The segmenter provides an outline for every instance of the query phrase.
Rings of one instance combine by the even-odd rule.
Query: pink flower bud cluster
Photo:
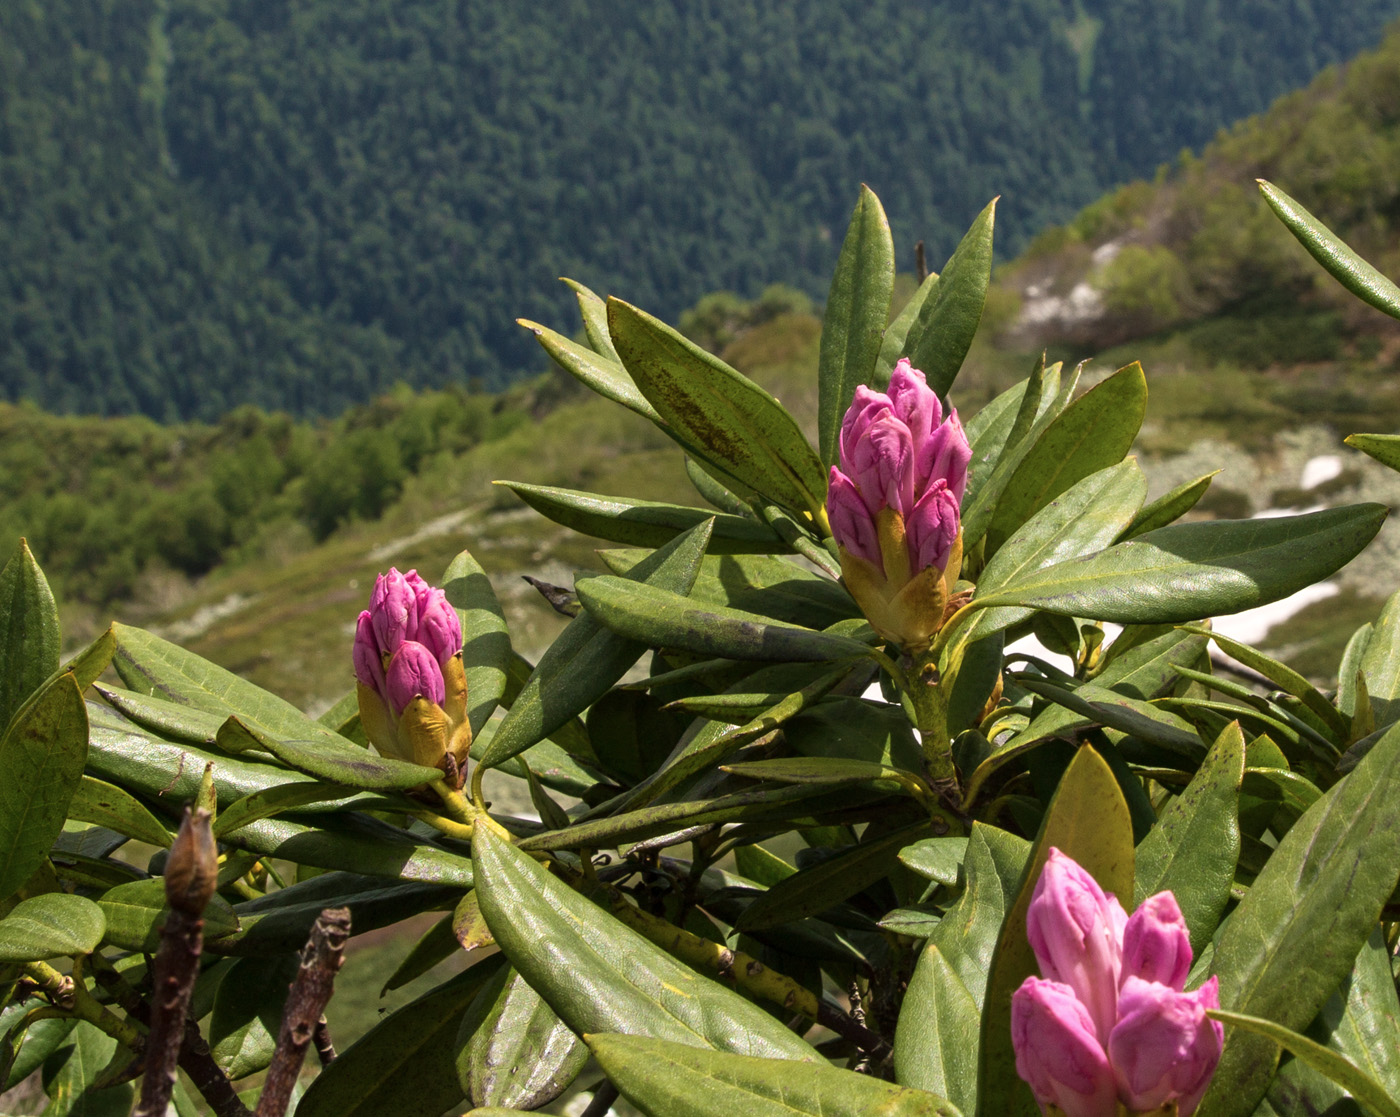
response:
[[[359,615],[353,651],[355,675],[361,684],[377,692],[398,717],[416,696],[441,706],[447,693],[444,678],[450,660],[461,651],[462,636],[459,618],[441,589],[430,586],[414,570],[405,575],[393,569],[377,578],[368,609]]]
[[[944,420],[941,402],[907,358],[899,360],[884,394],[860,385],[844,418],[840,436],[840,467],[831,468],[828,495],[828,515],[833,535],[842,547],[891,575],[884,563],[876,519],[882,509],[891,509],[902,518],[910,572],[945,566],[959,530],[960,502],[964,494],[971,451],[954,408]]]
[[[1173,1101],[1180,1117],[1191,1117],[1205,1092],[1222,1052],[1223,1026],[1205,1016],[1208,1008],[1219,1008],[1218,980],[1214,977],[1192,993],[1183,992],[1192,959],[1188,931],[1173,894],[1164,891],[1146,899],[1130,918],[1113,895],[1106,895],[1088,873],[1072,859],[1052,847],[1026,916],[1028,937],[1044,979],[1028,978],[1012,997],[1012,1036],[1017,1068],[1046,1114],[1052,1105],[1067,1117],[1115,1117],[1121,1104],[1129,1113],[1150,1113]]]

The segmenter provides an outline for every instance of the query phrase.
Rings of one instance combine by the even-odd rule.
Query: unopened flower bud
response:
[[[1219,1008],[1218,979],[1213,977],[1193,993],[1180,992],[1162,984],[1128,976],[1119,995],[1118,1020],[1109,1037],[1108,1052],[1117,1081],[1120,1098],[1131,1112],[1149,1112],[1175,1100],[1179,1117],[1191,1117],[1203,1096],[1222,1052],[1224,1026],[1206,1016],[1206,1009]]]
[[[1169,892],[1162,892],[1146,899],[1127,921],[1123,937],[1122,979],[1125,983],[1130,976],[1164,985],[1178,991],[1183,988],[1191,966],[1192,954],[1188,930],[1174,895]]]
[[[199,808],[192,812],[187,807],[183,819],[168,855],[164,872],[164,884],[167,901],[172,908],[188,916],[199,917],[217,889],[218,851],[212,832],[209,811]]]
[[[442,769],[459,787],[464,777],[472,737],[467,715],[466,677],[461,652],[462,639],[460,621],[442,590],[428,585],[412,570],[406,576],[393,569],[378,578],[368,608],[358,620],[352,658],[357,679],[361,722],[370,741],[384,755]]]
[[[1018,1074],[1027,1082],[1042,1108],[1053,1104],[1067,1117],[1116,1117],[1118,1096],[1113,1071],[1096,1031],[1095,1023],[1072,989],[1062,983],[1029,978],[1012,996],[1012,1036]]]
[[[901,358],[884,393],[860,386],[845,416],[839,440],[840,465],[831,469],[827,500],[828,521],[839,548],[843,580],[871,624],[881,636],[913,653],[925,651],[942,623],[945,603],[961,569],[960,504],[966,485],[971,450],[954,410],[944,419],[942,405],[922,374]]]

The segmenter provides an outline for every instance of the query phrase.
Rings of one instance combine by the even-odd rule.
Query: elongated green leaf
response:
[[[978,580],[979,595],[994,595],[1000,588],[1015,584],[1040,569],[1100,550],[1113,542],[1142,505],[1147,489],[1146,480],[1136,462],[1129,459],[1089,475],[1034,514],[990,559]],[[970,641],[981,639],[1025,619],[1033,611],[1026,608],[984,609],[974,620],[964,639]]]
[[[1380,1117],[1400,1117],[1400,1103],[1382,1086],[1343,1056],[1271,1020],[1222,1010],[1208,1010],[1208,1015],[1231,1027],[1247,1031],[1287,1050],[1345,1089],[1357,1100],[1371,1109]]]
[[[380,997],[413,981],[456,953],[460,945],[454,931],[454,917],[450,912],[437,921],[422,935],[387,979],[380,991]]]
[[[47,893],[22,901],[0,922],[0,962],[27,962],[67,956],[76,956],[92,952],[102,940],[105,924],[102,908],[82,896],[59,893]]]
[[[764,930],[826,911],[887,875],[897,865],[899,853],[905,846],[928,836],[929,826],[927,822],[899,829],[856,845],[773,884],[752,903],[734,925],[736,931],[748,932]]]
[[[55,1117],[125,1117],[132,1107],[134,1088],[129,1082],[110,1089],[100,1089],[97,1084],[104,1070],[114,1058],[119,1058],[117,1041],[86,1021],[81,1021],[45,1064],[51,1069],[44,1085],[51,1101],[44,1112]]]
[[[164,878],[153,878],[119,885],[105,893],[97,903],[105,919],[105,941],[121,949],[141,951],[154,954],[159,946],[159,931],[170,911],[165,895]],[[216,894],[203,912],[205,941],[210,941],[232,933],[238,929],[239,921],[232,908],[224,899]]]
[[[68,809],[68,817],[73,820],[94,823],[143,842],[160,847],[169,847],[174,835],[145,806],[124,790],[106,782],[84,775],[76,789]]]
[[[942,270],[936,289],[924,303],[906,338],[902,355],[909,357],[913,366],[925,373],[929,385],[942,398],[946,398],[976,333],[984,307],[989,284],[993,252],[993,228],[997,199],[993,199],[979,214]]]
[[[1245,764],[1245,742],[1237,721],[1219,735],[1190,784],[1162,810],[1156,825],[1136,849],[1135,905],[1163,889],[1174,892],[1189,929],[1193,952],[1197,957],[1212,937],[1229,900],[1240,849],[1238,805]]]
[[[1111,769],[1093,748],[1081,747],[1065,772],[1047,812],[1015,899],[1002,927],[990,968],[982,1019],[978,1095],[980,1111],[1008,1116],[1039,1112],[1027,1085],[1017,1076],[1010,1027],[1012,993],[1038,968],[1026,934],[1026,915],[1034,888],[1052,846],[1077,861],[1107,892],[1125,898],[1132,895],[1134,884],[1134,853],[1132,827],[1128,809]]]
[[[716,509],[729,514],[753,518],[753,508],[693,458],[688,455],[685,460],[685,467],[688,478],[699,495]]]
[[[288,987],[295,978],[299,967],[299,958],[294,954],[275,959],[236,959],[218,986],[207,1031],[208,1040],[214,1060],[230,1079],[234,1081],[267,1068],[275,1051]]]
[[[734,992],[695,973],[550,875],[540,864],[481,827],[473,844],[478,877],[477,898],[497,944],[524,978],[575,1033],[613,1030],[740,1053],[789,1059],[816,1060],[816,1052],[777,1021]]]
[[[1217,938],[1212,967],[1221,982],[1221,1005],[1228,1010],[1266,1018],[1288,1028],[1305,1027],[1351,969],[1400,873],[1400,727],[1387,732],[1346,778],[1332,787],[1286,834]],[[1207,1100],[1222,1117],[1251,1114],[1274,1072],[1277,1052],[1271,1042],[1245,1034],[1230,1037]]]
[[[1400,1004],[1391,968],[1390,952],[1381,929],[1376,927],[1359,953],[1353,970],[1340,989],[1331,996],[1319,1016],[1319,1022],[1326,1034],[1327,1046],[1341,1053],[1385,1089],[1392,1098],[1400,1098]]]
[[[590,614],[582,613],[573,619],[541,658],[477,762],[487,768],[497,767],[568,723],[611,688],[637,660],[646,645],[608,629]],[[635,592],[645,584],[684,595],[693,586],[710,537],[712,520],[707,520],[672,541],[641,562],[621,581]]]
[[[98,683],[94,688],[106,702],[136,724],[167,739],[208,747],[215,746],[218,730],[226,717],[122,688]]]
[[[1189,722],[1161,707],[1093,684],[1084,684],[1071,690],[1028,678],[1021,680],[1025,688],[1093,721],[1194,759],[1203,755],[1205,746]]]
[[[977,1085],[979,1009],[970,992],[934,943],[930,943],[923,949],[901,1006],[895,1039],[894,1062],[897,1083],[943,1096],[965,1113],[976,1113]]]
[[[1002,494],[986,533],[988,554],[994,553],[1021,525],[1080,480],[1121,462],[1133,444],[1145,413],[1147,389],[1141,365],[1135,363],[1118,371],[1077,400],[1049,425],[1021,461]]]
[[[472,1001],[504,962],[499,958],[488,958],[386,1017],[315,1077],[298,1104],[298,1117],[426,1117],[437,1117],[460,1101],[464,1095],[455,1073],[456,1039],[461,1019]]]
[[[0,741],[0,846],[0,900],[14,893],[41,864],[63,827],[70,801],[80,783],[87,755],[88,725],[83,700],[71,672],[57,676],[13,719]]]
[[[899,854],[900,863],[927,879],[951,886],[957,884],[966,857],[970,838],[954,835],[926,839],[905,847]]]
[[[714,554],[767,554],[790,550],[767,526],[753,519],[684,506],[505,481],[496,482],[516,493],[525,503],[556,523],[597,538],[640,547],[658,547],[709,519],[714,521],[709,549]]]
[[[1307,210],[1282,190],[1260,178],[1258,185],[1267,202],[1289,230],[1319,263],[1352,294],[1390,316],[1400,318],[1400,289],[1357,254]]]
[[[650,1117],[714,1117],[718,1114],[743,1114],[747,1117],[917,1117],[958,1117],[958,1111],[948,1102],[932,1094],[887,1083],[873,1077],[822,1065],[796,1074],[785,1060],[730,1055],[634,1035],[587,1035],[586,1040],[605,1073],[625,1097]]]
[[[213,825],[213,832],[216,838],[221,838],[255,821],[298,809],[308,804],[346,798],[345,788],[335,785],[328,785],[317,782],[291,782],[252,793],[237,800],[226,809],[220,811]]]
[[[556,1098],[575,1078],[588,1060],[588,1049],[513,968],[491,983],[464,1017],[459,1031],[458,1078],[473,1105],[509,1107],[521,1110],[536,1110]]]
[[[7,726],[20,707],[59,667],[61,637],[56,603],[47,582],[26,541],[21,538],[13,555],[0,572],[0,733]]]
[[[598,354],[614,361],[618,358],[607,329],[607,312],[605,300],[585,285],[575,280],[566,277],[561,280],[574,292],[589,343]]]
[[[982,599],[980,605],[1025,605],[1065,615],[1129,623],[1176,623],[1231,613],[1277,600],[1329,575],[1353,558],[1379,530],[1388,510],[1379,504],[1359,504],[1300,515],[1241,521],[1218,521],[1173,525],[1093,554],[1038,570]]]
[[[858,385],[872,385],[889,314],[895,275],[893,242],[888,221],[876,194],[863,185],[840,251],[823,318],[818,375],[818,425],[821,462],[828,466],[838,463],[838,438],[841,422]]]
[[[1348,444],[1364,452],[1382,464],[1394,470],[1400,471],[1400,435],[1388,435],[1359,433],[1348,436],[1344,441]]]
[[[1120,536],[1120,540],[1132,538],[1174,522],[1196,505],[1208,489],[1219,469],[1195,479],[1185,482],[1145,505]]]
[[[934,930],[930,939],[959,977],[980,1009],[984,1001],[989,969],[998,934],[1015,899],[1032,844],[1001,829],[974,822],[968,843],[965,864],[967,883],[963,895]]]
[[[681,649],[708,656],[722,656],[733,659],[822,661],[868,656],[868,646],[854,639],[771,621],[766,618],[724,607],[699,603],[681,594],[609,575],[581,580],[577,587],[580,600],[589,614],[618,635],[644,645]]]
[[[794,421],[773,396],[666,325],[625,302],[612,298],[608,303],[610,334],[627,369],[637,386],[667,424],[692,447],[702,447],[704,456],[770,500],[800,513],[816,514],[824,505],[826,478],[822,464]]]
[[[881,391],[887,388],[894,367],[903,352],[909,332],[929,299],[935,295],[938,287],[939,277],[936,273],[929,273],[885,329],[884,334],[869,386]]]
[[[474,734],[480,731],[500,702],[506,690],[512,648],[504,614],[485,571],[469,552],[464,550],[453,559],[443,575],[442,587],[448,600],[458,612],[463,634],[463,660],[467,683],[468,719]]]
[[[799,566],[793,561],[756,555],[723,555],[707,554],[689,596],[696,601],[719,605],[810,628],[823,628],[861,615],[849,593],[836,581]],[[627,574],[645,553],[630,549],[601,551],[599,555],[613,574]]]
[[[520,841],[520,848],[528,850],[551,850],[608,847],[621,843],[639,841],[692,826],[721,822],[752,822],[803,817],[813,812],[807,800],[828,794],[830,789],[821,785],[799,785],[790,787],[737,792],[711,799],[700,799],[630,810],[579,822],[565,829],[532,835]],[[849,804],[849,791],[843,795]]]
[[[1371,635],[1360,663],[1376,726],[1383,727],[1400,718],[1400,591],[1388,599],[1380,615],[1373,624]]]
[[[33,1022],[24,1033],[17,1053],[7,1078],[0,1078],[0,1084],[7,1090],[12,1089],[40,1067],[54,1051],[61,1047],[79,1022],[74,1019],[49,1018]],[[28,1012],[28,1006],[15,1003],[12,1007],[22,1014]]]
[[[656,411],[644,397],[618,359],[583,347],[548,328],[525,319],[517,319],[518,324],[531,331],[548,354],[559,366],[595,392],[659,424],[664,423]]]
[[[283,739],[317,741],[336,736],[290,703],[224,669],[172,643],[138,628],[114,623],[117,646],[113,664],[126,686],[134,691],[225,718],[236,714],[243,723]]]
[[[318,735],[297,739],[286,739],[245,722],[240,717],[230,716],[219,730],[217,743],[227,752],[240,753],[249,749],[261,749],[271,754],[288,766],[345,789],[360,790],[397,790],[418,787],[442,778],[441,770],[375,754],[355,746],[337,734],[318,726]]]

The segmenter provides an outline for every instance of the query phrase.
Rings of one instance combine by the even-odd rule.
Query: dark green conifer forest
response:
[[[1139,175],[1378,39],[1400,0],[1002,0],[970,6],[950,0],[774,0],[764,3],[657,0],[621,5],[575,0],[7,0],[0,8],[0,397],[67,411],[212,419],[244,402],[301,414],[334,413],[393,384],[501,386],[540,362],[516,316],[567,322],[571,295],[555,278],[567,274],[670,316],[718,288],[750,296],[779,281],[821,297],[858,183],[866,180],[886,202],[901,252],[926,239],[935,267],[986,198],[1002,193],[997,244],[1008,255],[1115,183]]]

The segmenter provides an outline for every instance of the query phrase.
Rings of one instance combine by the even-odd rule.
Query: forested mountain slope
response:
[[[657,0],[618,5],[572,0],[9,0],[0,7],[0,395],[63,410],[213,418],[242,401],[304,413],[333,412],[393,383],[503,382],[539,362],[514,317],[563,318],[570,298],[554,277],[568,274],[670,316],[717,287],[749,294],[780,280],[821,296],[858,182],[868,181],[886,202],[902,252],[922,236],[936,264],[987,197],[1003,193],[998,243],[1008,253],[1117,182],[1151,167],[1376,39],[1400,0],[1245,0],[1225,7],[1206,0],[927,0],[774,0],[764,5]]]

